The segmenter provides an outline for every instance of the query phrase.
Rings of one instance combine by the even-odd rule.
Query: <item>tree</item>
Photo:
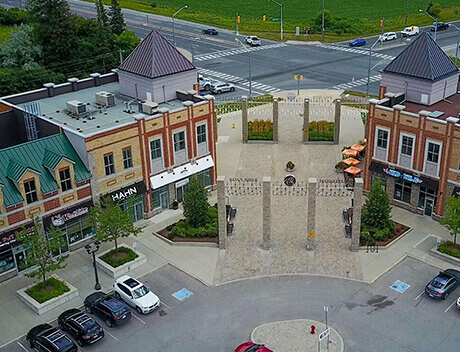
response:
[[[38,218],[34,220],[33,231],[28,230],[26,227],[23,227],[21,233],[16,233],[17,238],[27,250],[27,267],[34,266],[36,265],[38,268],[30,273],[26,273],[26,276],[34,278],[39,277],[44,281],[46,281],[46,274],[65,267],[66,266],[65,261],[68,256],[56,256],[52,253],[58,252],[66,243],[62,231],[58,228],[52,226],[48,229],[48,233],[46,236],[41,230],[41,224]]]
[[[362,223],[369,229],[379,230],[394,227],[394,223],[391,219],[391,209],[389,197],[381,183],[380,180],[376,180],[371,187],[368,196],[362,209]]]
[[[433,16],[437,18],[443,9],[441,4],[437,3],[433,4],[435,5],[431,5],[431,7],[426,11],[429,13]]]
[[[133,226],[133,216],[127,212],[123,211],[119,204],[107,197],[101,198],[99,204],[96,204],[91,210],[91,214],[96,233],[95,238],[103,242],[109,242],[114,241],[116,251],[118,248],[118,239],[130,236],[130,235],[137,236],[142,230],[142,228]]]
[[[452,196],[447,199],[445,213],[443,217],[440,221],[440,224],[447,228],[452,236],[454,236],[454,244],[456,244],[457,233],[460,233],[460,198]]]
[[[114,34],[119,35],[123,32],[125,28],[125,24],[121,8],[119,4],[118,0],[112,0],[111,5],[109,10],[110,22],[110,26]]]
[[[114,43],[116,48],[124,51],[127,56],[131,51],[132,51],[139,45],[141,41],[140,38],[136,37],[135,33],[136,32],[128,30],[124,30],[122,34],[114,36]]]
[[[184,215],[190,224],[194,227],[199,227],[203,226],[207,224],[209,220],[209,205],[204,187],[196,176],[191,176],[190,181],[185,190],[183,205],[184,211]]]
[[[36,44],[33,40],[33,28],[29,25],[25,25],[23,24],[13,30],[10,34],[9,39],[0,46],[0,61],[2,67],[20,67],[24,69],[29,69],[38,65],[37,62],[40,58],[42,53],[42,49],[40,45]]]
[[[102,0],[95,0],[95,2],[97,13],[97,20],[100,24],[104,26],[108,26],[109,24],[109,20],[106,9],[105,8],[102,2]]]

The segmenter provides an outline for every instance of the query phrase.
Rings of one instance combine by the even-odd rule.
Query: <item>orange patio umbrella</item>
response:
[[[365,146],[359,144],[355,144],[349,149],[357,150],[355,151],[362,152],[365,148]]]
[[[348,168],[343,171],[353,175],[357,175],[362,172],[363,172],[363,170],[358,168],[354,166],[352,166]]]
[[[351,157],[343,160],[342,161],[342,162],[350,166],[354,166],[359,164],[362,162]]]
[[[347,149],[342,151],[342,155],[351,156],[356,157],[358,155],[358,151],[351,149]]]

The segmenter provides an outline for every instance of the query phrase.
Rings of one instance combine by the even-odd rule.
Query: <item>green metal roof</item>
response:
[[[63,158],[67,159],[74,164],[75,180],[77,182],[83,181],[91,178],[91,175],[70,143],[64,134],[59,134],[0,150],[0,184],[4,185],[3,189],[4,202],[7,207],[24,201],[14,181],[18,181],[23,174],[28,169],[39,174],[39,177],[42,193],[46,194],[59,189],[59,185],[50,171],[54,169]]]

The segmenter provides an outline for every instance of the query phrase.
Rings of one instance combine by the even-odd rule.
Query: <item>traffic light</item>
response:
[[[240,15],[238,15],[237,20],[238,23],[240,23]]]
[[[297,80],[297,75],[294,75],[294,79]]]
[[[263,15],[263,21],[266,21],[266,15]]]
[[[303,75],[300,75],[300,80],[303,80]]]
[[[380,27],[383,27],[383,19],[381,19],[380,22]]]

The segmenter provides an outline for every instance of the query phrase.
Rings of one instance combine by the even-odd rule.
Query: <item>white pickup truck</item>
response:
[[[405,28],[400,32],[403,37],[410,36],[418,35],[419,33],[419,27],[415,26],[410,26]]]
[[[261,43],[260,39],[256,36],[247,36],[246,39],[246,43],[251,45],[252,46],[260,46],[261,44]]]

